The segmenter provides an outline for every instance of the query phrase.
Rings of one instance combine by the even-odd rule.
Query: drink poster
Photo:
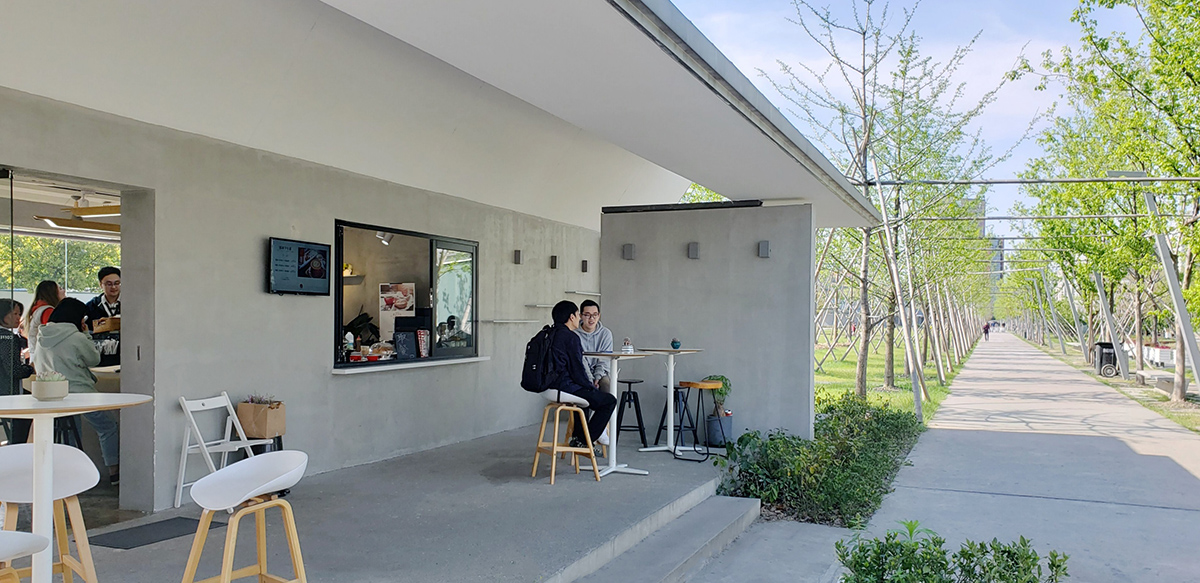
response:
[[[391,339],[394,333],[395,317],[414,317],[416,308],[415,283],[380,283],[379,326],[382,339]]]

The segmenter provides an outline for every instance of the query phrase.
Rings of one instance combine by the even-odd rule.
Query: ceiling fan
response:
[[[114,205],[108,204],[91,207],[86,197],[88,191],[83,191],[79,194],[71,196],[75,205],[62,209],[71,214],[72,218],[63,218],[35,215],[35,220],[41,220],[53,227],[70,230],[89,231],[97,231],[111,233],[120,233],[120,225],[102,222],[86,220],[88,218],[95,218],[121,216],[121,209],[119,204]]]

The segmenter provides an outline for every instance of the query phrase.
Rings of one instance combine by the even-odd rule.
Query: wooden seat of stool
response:
[[[542,422],[540,428],[531,477],[536,477],[541,453],[549,455],[551,460],[550,486],[554,484],[556,473],[556,465],[560,454],[572,454],[575,471],[578,475],[580,470],[577,456],[582,455],[591,461],[593,471],[596,481],[600,481],[598,466],[594,452],[591,446],[592,439],[587,427],[587,421],[584,411],[579,405],[553,401],[544,406]],[[571,435],[570,431],[563,437],[563,441],[559,441],[561,415],[564,411],[568,414],[568,421],[573,423],[576,416],[582,424],[586,443],[586,447],[572,447],[567,443]],[[545,439],[546,428],[552,409],[554,413],[553,433],[549,441]]]
[[[723,387],[723,383],[720,381],[682,381],[678,383],[681,388],[694,388],[702,390],[715,390]]]

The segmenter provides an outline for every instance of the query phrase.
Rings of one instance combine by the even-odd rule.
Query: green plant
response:
[[[719,462],[726,470],[720,490],[727,495],[757,498],[787,514],[804,521],[844,526],[862,525],[879,506],[893,477],[921,432],[921,427],[914,414],[871,403],[849,392],[835,397],[823,396],[818,399],[814,439],[808,440],[776,430],[764,437],[760,432],[743,433],[728,451],[728,460]]]
[[[725,400],[731,392],[732,388],[731,381],[726,377],[722,375],[710,375],[701,380],[708,381],[722,381],[722,387],[713,391],[713,397],[714,405],[713,416],[720,417],[723,413]]]
[[[35,380],[41,382],[54,382],[65,381],[68,379],[62,374],[52,370],[48,370],[37,374]]]
[[[857,533],[849,542],[839,541],[834,544],[838,558],[847,571],[841,578],[841,583],[874,583],[884,581],[898,583],[1058,583],[1067,577],[1067,556],[1052,550],[1048,553],[1044,570],[1041,557],[1024,536],[1015,542],[1006,544],[994,539],[989,543],[964,542],[959,551],[950,556],[944,546],[945,540],[931,530],[919,527],[919,522],[914,521],[900,521],[905,530],[889,530],[882,539],[862,539]]]
[[[244,400],[244,402],[254,404],[270,405],[276,402],[273,395],[250,394]]]

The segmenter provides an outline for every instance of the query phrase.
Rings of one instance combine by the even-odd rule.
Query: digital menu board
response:
[[[283,294],[330,295],[330,245],[275,238],[269,238],[268,283],[267,289],[269,293]]]

